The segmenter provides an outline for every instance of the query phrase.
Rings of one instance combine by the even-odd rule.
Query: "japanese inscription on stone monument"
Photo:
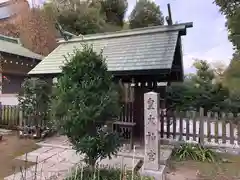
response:
[[[150,123],[154,125],[156,125],[155,118],[150,114],[148,118],[148,125]]]
[[[147,109],[150,110],[154,109],[153,105],[154,107],[154,100],[151,98],[150,97],[147,101],[148,106]]]
[[[158,133],[159,123],[158,114],[160,110],[159,107],[159,94],[154,92],[144,93],[144,108],[145,134],[145,156],[144,167],[145,169],[154,170],[158,170],[159,168],[159,148],[160,150]]]

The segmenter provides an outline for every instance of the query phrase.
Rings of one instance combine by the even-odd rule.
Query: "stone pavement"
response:
[[[4,178],[4,180],[39,180],[56,179],[60,180],[64,178],[69,171],[82,161],[82,157],[76,154],[75,150],[72,149],[69,143],[67,143],[67,138],[59,136],[51,138],[36,144],[40,144],[41,148],[16,158],[25,161],[36,162],[37,165],[34,165],[26,170],[26,178],[25,175],[25,170],[22,174],[20,172]],[[35,175],[38,178],[34,179]],[[22,178],[23,174],[25,178]]]
[[[62,177],[65,175],[75,166],[81,161],[82,157],[76,154],[74,150],[62,148],[50,147],[42,147],[25,155],[21,156],[16,159],[19,159],[24,160],[32,162],[37,162],[37,165],[33,165],[33,166],[27,169],[26,174],[27,177],[24,178],[24,180],[34,180],[34,177],[36,173],[37,178],[36,180],[50,179],[57,176],[58,178],[56,179],[62,179],[58,177]],[[20,174],[20,172],[5,178],[5,180],[22,180],[21,177],[23,173],[25,176],[25,172]]]
[[[42,147],[25,155],[16,158],[19,159],[24,160],[32,162],[37,162],[37,165],[33,165],[33,166],[27,169],[25,179],[21,178],[24,173],[17,173],[7,177],[3,179],[6,180],[54,180],[52,179],[62,180],[78,165],[82,165],[83,156],[77,155],[75,150],[72,149],[71,145],[68,141],[66,137],[62,136],[58,136],[49,138],[39,143],[38,144]],[[119,168],[125,166],[131,170],[133,166],[135,167],[138,162],[143,158],[143,152],[144,152],[142,148],[136,148],[135,157],[134,163],[132,157],[134,152],[125,151],[119,152],[119,156],[111,158],[111,160],[107,159],[102,160],[100,164],[103,166]],[[169,152],[165,150],[163,154],[167,157]],[[35,175],[38,178],[34,179]],[[163,168],[166,166],[162,166]]]

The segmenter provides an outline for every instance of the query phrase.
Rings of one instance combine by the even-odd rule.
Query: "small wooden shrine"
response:
[[[120,82],[123,88],[123,93],[122,100],[123,106],[122,113],[115,125],[132,129],[129,136],[143,137],[144,127],[144,102],[143,104],[144,93],[151,91],[159,92],[161,97],[161,108],[166,107],[165,96],[165,91],[167,86],[172,82],[179,82],[183,81],[183,66],[182,43],[181,37],[187,35],[187,28],[191,28],[193,25],[192,23],[172,24],[171,18],[168,18],[168,25],[149,27],[109,33],[88,35],[60,41],[59,46],[34,68],[28,73],[32,76],[36,76],[52,78],[56,77],[61,71],[60,67],[64,65],[65,60],[64,55],[71,54],[75,48],[81,48],[83,43],[92,44],[94,49],[98,52],[103,48],[103,55],[105,56],[108,69],[114,76],[116,81]]]

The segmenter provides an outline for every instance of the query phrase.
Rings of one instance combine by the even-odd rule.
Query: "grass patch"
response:
[[[16,160],[15,158],[24,154],[28,152],[30,152],[39,148],[39,147],[40,146],[36,145],[36,141],[31,139],[19,139],[17,133],[18,132],[14,132],[10,135],[5,135],[4,134],[3,139],[0,143],[0,170],[0,179],[4,179],[3,178],[12,174],[20,171],[20,167],[28,167],[35,164],[36,163],[22,161],[20,160]]]
[[[176,148],[173,150],[172,157],[179,161],[190,160],[205,162],[205,161],[213,163],[217,161],[221,161],[221,158],[212,150],[208,148],[202,146],[198,144],[194,144],[186,143],[181,145],[179,146],[181,147]]]

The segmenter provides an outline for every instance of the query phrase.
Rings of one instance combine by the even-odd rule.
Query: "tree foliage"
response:
[[[45,80],[39,79],[30,79],[28,78],[23,82],[21,90],[18,97],[19,103],[20,108],[23,110],[25,120],[26,119],[30,119],[31,120],[29,125],[32,126],[41,126],[41,121],[45,119],[46,120],[50,120],[48,119],[47,118],[47,114],[49,110],[51,99],[50,100],[51,89],[51,85],[47,82]],[[47,126],[47,121],[45,123]]]
[[[7,36],[14,37],[18,38],[19,36],[19,32],[20,34],[18,27],[14,24],[10,22],[8,22],[0,24],[0,34]]]
[[[214,2],[220,7],[220,11],[225,15],[230,16],[234,15],[236,12],[236,10],[237,12],[239,7],[240,9],[240,0],[215,0]]]
[[[197,60],[194,64],[197,71],[196,75],[192,75],[189,79],[185,80],[183,84],[173,84],[168,88],[167,92],[168,96],[167,97],[172,103],[171,108],[176,108],[180,110],[192,109],[197,110],[202,107],[206,110],[216,111],[218,112],[221,110],[230,110],[228,105],[229,101],[229,92],[227,88],[223,86],[220,81],[216,81],[216,77],[214,71],[206,61],[201,60]]]
[[[226,25],[228,29],[229,35],[229,39],[235,47],[235,51],[232,59],[229,66],[224,74],[224,84],[228,87],[230,91],[232,96],[235,96],[240,93],[240,86],[238,85],[240,82],[240,76],[239,72],[240,68],[240,61],[239,63],[240,55],[239,57],[240,51],[240,1],[238,0],[217,0],[213,1],[220,7],[220,12],[225,15],[225,16],[227,20]]]
[[[112,25],[106,23],[105,18],[105,17],[101,15],[100,9],[98,9],[94,7],[90,7],[82,4],[76,11],[71,11],[67,10],[61,11],[58,17],[58,22],[62,25],[64,29],[70,32],[78,35],[80,34],[84,35],[87,34],[91,34],[109,31],[114,31],[118,29],[118,28]]]
[[[63,134],[67,135],[74,147],[77,151],[86,155],[85,160],[89,165],[93,166],[98,159],[104,158],[116,152],[119,142],[117,136],[103,127],[106,121],[111,121],[111,119],[118,115],[119,111],[118,100],[118,93],[116,85],[113,83],[112,76],[107,70],[106,64],[101,53],[99,54],[93,51],[92,47],[83,45],[83,51],[75,50],[74,55],[70,57],[67,64],[62,69],[62,74],[58,77],[58,82],[55,88],[55,97],[53,101],[54,106],[53,111],[56,118],[55,124],[57,125],[58,129],[62,130]]]
[[[63,27],[66,30],[70,32],[78,35],[79,34],[85,35],[86,34],[91,34],[95,33],[100,32],[103,27],[105,22],[103,18],[100,17],[99,11],[98,11],[94,8],[87,8],[79,10],[73,11],[65,10],[61,12],[61,13],[58,17],[59,22]]]
[[[230,40],[236,48],[237,51],[240,50],[240,0],[216,0],[214,1],[220,8],[220,12],[224,14],[225,15],[227,20],[226,25],[228,29],[229,33],[229,38]]]
[[[77,35],[81,34],[83,35],[87,34],[91,34],[105,32],[110,32],[120,30],[124,24],[124,19],[125,13],[127,6],[125,0],[120,0],[108,1],[103,0],[99,1],[83,2],[75,1],[70,1],[69,5],[64,6],[61,3],[67,3],[64,1],[57,4],[55,3],[48,3],[44,5],[44,10],[50,17],[54,17],[60,23],[64,30],[68,31]]]
[[[155,3],[153,1],[147,0],[138,0],[129,18],[130,27],[131,29],[136,28],[149,27],[147,26],[163,25],[164,23],[164,18],[161,11],[160,12],[160,7]]]
[[[236,94],[240,94],[240,75],[239,71],[240,67],[240,62],[238,57],[236,55],[231,61],[228,67],[224,73],[224,85],[229,88],[231,94],[234,94],[234,97]]]
[[[38,53],[42,55],[48,55],[52,50],[56,48],[57,44],[56,43],[56,32],[53,19],[43,11],[42,12],[40,8],[36,8],[34,7],[30,9],[25,9],[21,11],[20,16],[20,17],[15,19],[15,21],[7,21],[0,24],[0,34],[13,37],[20,38],[21,42],[23,45],[25,47],[36,53]],[[18,6],[15,7],[18,8]]]
[[[128,4],[127,0],[101,0],[101,5],[102,11],[106,16],[106,22],[112,24],[123,27],[124,23],[124,20],[125,14],[127,10]]]
[[[20,37],[21,41],[25,47],[31,50],[36,53],[44,55],[48,55],[52,50],[56,48],[57,44],[56,43],[56,32],[55,27],[53,23],[40,9],[36,8],[32,8],[32,9],[26,12],[23,16],[22,20],[18,23]]]

